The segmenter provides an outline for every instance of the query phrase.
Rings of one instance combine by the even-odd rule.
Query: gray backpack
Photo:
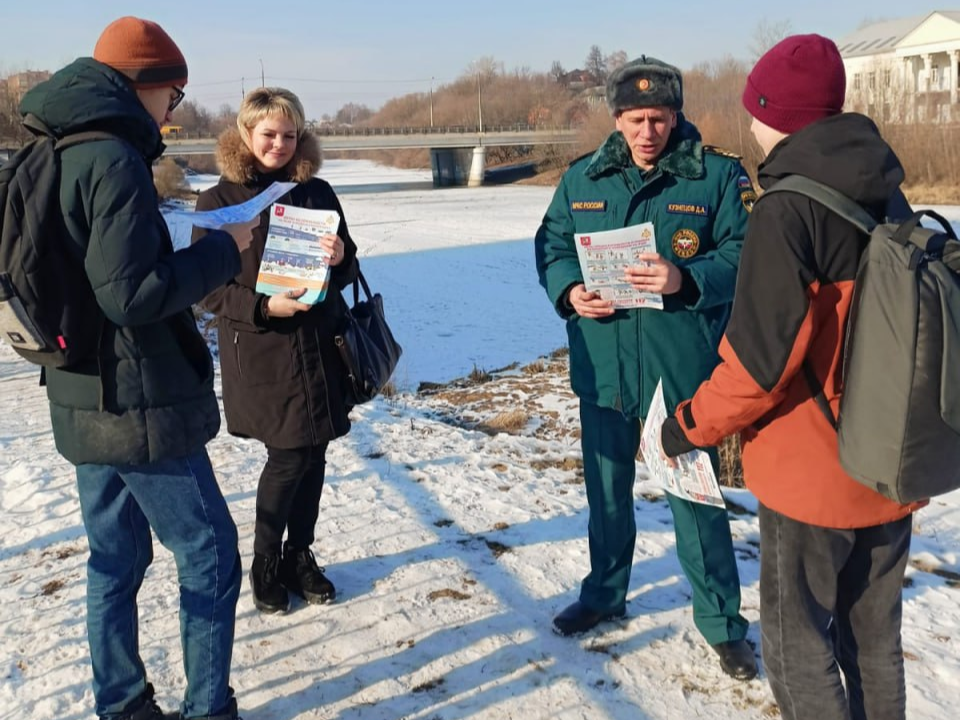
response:
[[[897,502],[906,503],[935,496],[960,488],[960,242],[947,220],[930,210],[917,212],[902,222],[877,223],[860,205],[832,188],[797,174],[780,180],[763,194],[785,190],[812,198],[871,236],[859,263],[845,338],[839,418],[835,418],[810,365],[803,368],[818,405],[838,432],[840,462],[846,472],[866,486]],[[920,222],[925,215],[938,221],[943,231],[921,227]]]

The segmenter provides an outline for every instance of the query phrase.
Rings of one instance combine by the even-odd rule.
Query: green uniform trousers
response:
[[[590,513],[588,530],[591,570],[581,585],[580,601],[596,613],[623,614],[632,566],[636,535],[634,508],[635,459],[639,448],[640,422],[638,418],[626,418],[619,411],[582,402],[580,410],[582,429],[581,441],[586,489]],[[710,645],[745,638],[748,622],[740,614],[740,583],[726,509],[683,500],[667,493],[673,516],[679,561],[693,591],[693,611],[695,624]]]

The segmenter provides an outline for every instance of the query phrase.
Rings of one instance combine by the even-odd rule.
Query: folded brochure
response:
[[[336,234],[340,223],[340,216],[336,211],[308,209],[276,203],[272,206],[267,237],[256,284],[256,291],[268,295],[276,295],[299,289],[306,288],[307,292],[297,300],[307,304],[316,304],[325,298],[329,281],[329,255],[319,243],[319,237],[328,234]]]

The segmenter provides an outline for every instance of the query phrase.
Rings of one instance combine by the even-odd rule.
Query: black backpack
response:
[[[116,138],[112,134],[100,131],[88,131],[57,138],[36,116],[28,115],[22,122],[36,137],[0,167],[0,337],[24,358],[36,364],[55,367],[66,367],[88,358],[96,351],[104,318],[97,304],[83,265],[83,258],[71,247],[60,203],[60,151],[67,147],[86,142]]]

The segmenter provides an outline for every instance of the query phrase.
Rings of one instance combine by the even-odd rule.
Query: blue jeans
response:
[[[162,545],[174,554],[180,588],[180,629],[187,688],[180,712],[184,718],[199,718],[223,712],[232,699],[229,677],[237,601],[242,580],[237,532],[205,451],[191,456],[135,466],[77,465],[80,506],[89,542],[87,605],[87,628],[93,672],[93,687],[98,717],[116,716],[143,693],[148,679],[139,653],[137,594],[153,557],[151,527]]]

